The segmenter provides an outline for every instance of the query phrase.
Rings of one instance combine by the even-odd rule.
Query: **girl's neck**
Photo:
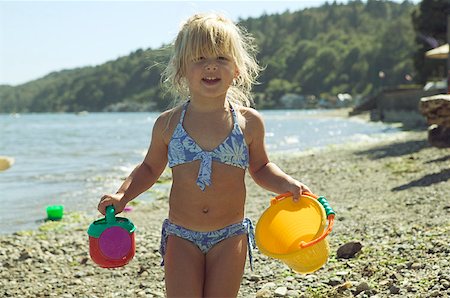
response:
[[[227,99],[226,98],[220,99],[215,99],[207,98],[209,99],[194,98],[190,98],[190,109],[197,112],[213,112],[224,111],[222,110],[228,111],[229,107],[229,104]]]

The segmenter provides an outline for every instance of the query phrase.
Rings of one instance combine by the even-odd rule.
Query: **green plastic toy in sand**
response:
[[[47,219],[55,221],[56,220],[61,220],[63,216],[64,208],[64,206],[60,205],[50,205],[52,206],[48,206],[46,210],[47,212]]]

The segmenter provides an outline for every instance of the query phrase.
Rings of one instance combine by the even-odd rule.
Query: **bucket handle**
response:
[[[115,213],[115,209],[113,205],[110,205],[106,207],[105,214],[106,221],[108,224],[112,224],[116,222]]]
[[[318,200],[324,208],[328,219],[328,224],[327,228],[321,236],[307,243],[303,241],[299,244],[300,248],[304,248],[312,246],[321,241],[330,234],[334,225],[335,212],[334,211],[329,204],[326,198],[322,196],[318,197],[317,195],[307,192],[303,192],[302,194],[313,198]],[[288,192],[277,196],[270,201],[271,205],[275,204],[285,198],[292,196],[292,193]]]

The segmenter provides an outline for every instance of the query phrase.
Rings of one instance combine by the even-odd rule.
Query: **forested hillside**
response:
[[[366,2],[355,1],[344,4],[326,4],[320,7],[285,13],[241,20],[240,24],[255,36],[260,51],[258,58],[262,65],[266,67],[259,79],[260,84],[254,88],[256,107],[261,108],[275,108],[282,107],[281,97],[286,94],[293,94],[318,98],[331,98],[340,92],[366,96],[378,90],[380,86],[392,86],[407,83],[405,75],[414,75],[412,57],[417,48],[414,42],[415,35],[411,21],[411,15],[416,6],[406,1],[400,4],[386,1],[370,0]],[[139,49],[127,56],[95,67],[87,67],[52,73],[40,79],[18,86],[0,86],[0,112],[60,112],[128,110],[161,110],[167,107],[171,99],[160,87],[160,72],[167,60],[169,50],[165,48],[159,49]],[[385,75],[382,80],[379,75],[380,70]]]

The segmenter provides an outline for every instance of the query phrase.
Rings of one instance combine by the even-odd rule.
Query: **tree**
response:
[[[433,48],[446,43],[447,41],[447,16],[450,15],[450,7],[449,0],[423,0],[420,4],[418,10],[415,10],[412,14],[412,20],[414,29],[416,33],[416,41],[418,48],[414,55],[414,66],[417,74],[415,80],[419,83],[425,83],[429,78],[443,77],[447,76],[445,69],[446,69],[446,60],[429,59],[425,58],[425,52]]]

